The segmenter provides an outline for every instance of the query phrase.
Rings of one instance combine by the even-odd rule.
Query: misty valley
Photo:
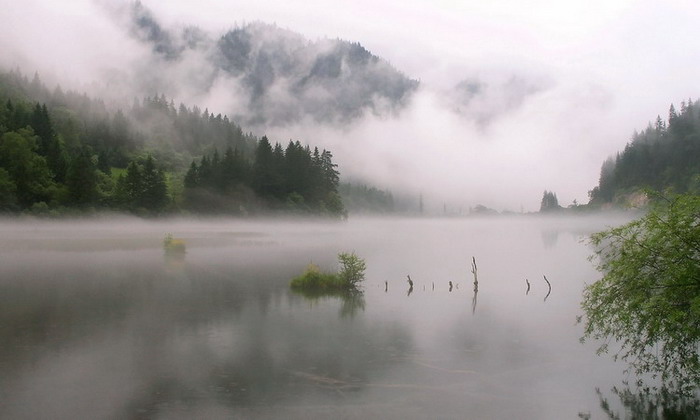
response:
[[[26,0],[0,8],[0,303],[0,419],[628,419],[700,419],[700,112],[695,43],[700,15],[697,6],[640,1],[496,2],[270,2],[263,0],[167,2],[121,0],[53,2]]]
[[[74,222],[3,222],[0,226],[0,339],[4,343],[0,352],[0,418],[318,418],[340,416],[347,418],[575,418],[579,413],[599,418],[601,397],[609,399],[612,409],[622,413],[625,407],[609,391],[624,379],[621,365],[596,355],[594,343],[580,344],[581,326],[576,324],[583,286],[599,276],[587,259],[592,249],[583,239],[592,232],[627,220],[618,217],[592,218],[352,219],[346,222],[212,220],[208,221],[115,219]],[[289,283],[309,262],[333,271],[339,251],[353,251],[365,259],[367,267],[360,297],[306,296],[290,291]],[[161,242],[167,232],[185,242],[187,251],[179,257],[167,257]],[[472,256],[478,265],[478,301],[472,286]]]

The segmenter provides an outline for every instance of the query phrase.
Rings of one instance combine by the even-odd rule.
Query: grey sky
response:
[[[196,25],[217,35],[237,24],[258,20],[275,23],[312,39],[328,37],[357,41],[410,77],[420,80],[423,86],[407,110],[395,118],[370,117],[342,129],[302,123],[269,131],[274,140],[283,141],[292,138],[332,148],[343,174],[374,179],[377,185],[395,188],[407,185],[419,190],[436,206],[447,200],[459,207],[480,203],[498,208],[537,210],[543,189],[555,190],[563,204],[587,201],[586,192],[596,184],[600,165],[607,156],[623,148],[635,129],[642,129],[659,113],[665,118],[670,103],[700,96],[700,5],[696,1],[602,0],[391,1],[284,1],[146,0],[142,1],[164,25]],[[106,12],[121,2],[104,0],[74,0],[63,2],[28,0],[18,1],[0,0],[0,45],[3,66],[21,66],[27,73],[38,69],[45,79],[88,88],[124,74],[142,61],[145,53]],[[455,113],[446,97],[459,81],[476,79],[489,82],[493,89],[478,102],[479,107],[499,115],[484,127],[463,114]],[[511,107],[499,92],[513,77],[536,81],[544,87]],[[223,95],[196,98],[220,113],[233,100]]]

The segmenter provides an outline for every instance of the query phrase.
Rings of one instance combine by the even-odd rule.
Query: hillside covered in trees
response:
[[[607,204],[626,205],[645,188],[661,191],[669,190],[676,193],[685,193],[700,194],[700,102],[688,100],[688,102],[682,102],[679,111],[671,104],[668,121],[664,121],[660,116],[642,132],[636,132],[623,151],[605,161],[602,166],[599,183],[590,193],[590,205],[603,205]]]
[[[180,27],[167,25],[147,7],[139,2],[131,2],[115,10],[119,29],[150,50],[151,68],[159,68],[159,74],[154,75],[147,69],[140,69],[132,81],[133,87],[158,90],[174,95],[173,86],[187,85],[194,92],[201,95],[211,94],[236,95],[238,105],[224,111],[248,127],[282,126],[309,118],[320,123],[346,123],[359,118],[366,113],[387,115],[404,107],[418,87],[418,81],[408,78],[385,60],[373,54],[360,44],[337,39],[310,40],[298,33],[270,24],[255,22],[238,25],[223,33],[207,31],[192,26]],[[183,78],[193,61],[197,63],[198,78]]]
[[[49,90],[36,75],[31,80],[17,71],[0,72],[0,210],[7,212],[62,213],[74,211],[115,210],[151,215],[185,211],[225,214],[259,214],[284,211],[335,216],[345,215],[345,211],[338,192],[339,176],[330,151],[314,149],[291,140],[285,150],[280,144],[271,144],[266,137],[258,139],[224,116],[181,104],[177,107],[163,96],[147,97],[123,109],[116,108],[82,94],[64,91],[59,87]]]

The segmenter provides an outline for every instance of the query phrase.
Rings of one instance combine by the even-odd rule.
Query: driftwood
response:
[[[544,301],[546,301],[551,292],[551,284],[548,279],[547,279],[545,275],[543,275],[544,279],[547,284],[549,289],[547,294],[544,299]]]
[[[528,279],[527,278],[525,279],[527,286],[526,295],[528,295],[530,290],[531,286]]]
[[[473,292],[472,308],[472,312],[474,315],[476,308],[477,304],[478,288],[477,266],[474,255],[473,257],[472,255],[471,270],[474,278],[473,287],[474,285]]]
[[[407,296],[411,296],[409,295],[413,292],[413,288],[414,284],[410,277],[410,275],[407,275],[408,280],[407,280],[409,284],[409,288],[407,294]]]

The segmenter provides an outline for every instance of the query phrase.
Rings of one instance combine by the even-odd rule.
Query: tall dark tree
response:
[[[45,104],[41,105],[37,103],[31,117],[31,125],[39,140],[38,145],[38,153],[45,157],[56,181],[59,182],[64,182],[67,166],[67,162],[66,155],[53,127],[47,108]]]
[[[89,149],[83,148],[72,160],[68,169],[66,177],[66,185],[68,188],[69,196],[71,204],[78,206],[87,206],[95,204],[98,197],[96,167],[93,161],[93,155]]]
[[[555,193],[545,190],[542,198],[541,203],[540,212],[548,212],[555,211],[561,209],[561,207],[558,202],[558,199]]]
[[[258,143],[255,153],[253,168],[253,188],[256,193],[262,196],[266,196],[270,194],[272,189],[274,168],[273,167],[273,156],[272,147],[267,137],[263,136]]]
[[[17,201],[16,193],[17,189],[16,185],[8,171],[0,167],[0,211],[11,211],[16,209]]]
[[[187,188],[196,188],[199,184],[199,176],[198,174],[199,170],[195,161],[193,160],[188,170],[185,175],[184,180],[184,186]]]
[[[167,186],[165,180],[165,176],[161,170],[156,167],[154,160],[151,155],[149,155],[144,163],[142,171],[142,188],[138,202],[144,208],[152,212],[160,212],[164,210],[168,202]]]

